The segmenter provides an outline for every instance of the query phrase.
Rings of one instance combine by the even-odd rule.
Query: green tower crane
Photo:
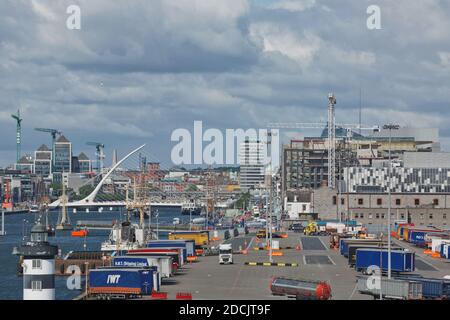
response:
[[[16,149],[17,155],[16,153],[17,163],[18,163],[20,159],[21,155],[21,123],[23,119],[21,118],[20,117],[20,109],[19,111],[18,109],[17,114],[12,114],[11,117],[16,120],[17,125],[16,134]]]

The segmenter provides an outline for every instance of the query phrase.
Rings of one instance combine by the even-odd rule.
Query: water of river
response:
[[[7,234],[0,237],[0,300],[7,299],[12,299],[19,300],[23,298],[22,284],[23,278],[17,275],[18,257],[11,254],[14,247],[21,244],[24,229],[29,231],[35,220],[35,214],[17,214],[5,216],[5,230]],[[71,237],[70,231],[57,231],[56,236],[49,238],[49,242],[53,244],[57,244],[64,254],[71,250],[100,250],[101,242],[105,241],[108,237],[110,231],[94,230],[85,238],[77,238]],[[85,220],[108,221],[117,220],[122,221],[124,217],[122,209],[121,211],[85,212],[70,213],[70,217],[73,225],[79,220]],[[180,215],[180,208],[158,208],[159,216],[159,224],[171,223],[175,217],[180,218],[180,223],[188,223],[190,217]],[[68,290],[66,284],[67,278],[63,277],[56,277],[55,285],[56,293],[56,299],[61,300],[65,300],[72,299],[81,293],[79,291]],[[49,221],[54,227],[58,218],[58,212],[51,212],[49,215]],[[152,223],[156,222],[153,217]],[[133,217],[132,220],[138,220]]]

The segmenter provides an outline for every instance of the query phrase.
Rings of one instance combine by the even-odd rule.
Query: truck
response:
[[[219,247],[219,263],[222,264],[233,264],[233,259],[232,244],[230,243],[228,244],[220,244]]]
[[[297,279],[293,279],[282,277],[275,277],[271,279],[269,286],[273,296],[274,295],[291,297],[295,297],[296,300],[329,300],[332,296],[331,292],[331,288],[329,284],[323,281],[318,281]]]
[[[387,271],[388,267],[388,249],[368,248],[360,248],[356,250],[356,256],[355,267],[356,271],[361,271],[365,274],[370,266],[378,266],[381,270],[383,272]],[[415,269],[415,253],[410,251],[406,249],[391,249],[391,271],[399,273],[400,272],[413,272]]]
[[[377,300],[380,296],[380,290],[381,292],[382,298],[386,299],[401,300],[418,300],[422,299],[422,283],[416,281],[412,281],[400,279],[395,279],[381,278],[379,284],[378,288],[371,279],[367,276],[357,276],[357,288],[359,292],[363,294],[372,295]]]
[[[151,294],[154,287],[154,271],[149,269],[132,269],[111,268],[107,269],[93,269],[89,271],[89,277],[88,294],[94,296],[101,298],[119,298],[123,299],[128,298],[134,298]]]

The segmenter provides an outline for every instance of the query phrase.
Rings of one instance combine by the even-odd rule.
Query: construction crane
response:
[[[328,105],[328,122],[308,123],[269,123],[267,128],[276,129],[321,129],[328,128],[328,184],[329,188],[334,189],[336,185],[336,136],[335,134],[337,126],[347,130],[347,138],[350,142],[353,133],[352,129],[364,130],[379,131],[379,126],[370,126],[358,124],[337,124],[335,121],[335,109],[336,99],[334,94],[330,93],[328,97],[329,104]]]
[[[55,162],[55,148],[56,136],[62,134],[59,130],[55,129],[43,128],[35,128],[36,131],[50,133],[52,138],[52,167],[54,166]]]
[[[330,189],[335,189],[336,177],[336,138],[335,133],[336,135],[335,126],[336,124],[335,119],[335,109],[336,99],[334,94],[330,93],[328,97],[329,102],[328,107],[328,167],[328,185]]]
[[[95,142],[87,142],[87,145],[95,146],[96,148],[97,166],[98,173],[100,173],[100,175],[103,171],[103,160],[105,159],[104,150],[105,145],[103,143]]]
[[[12,114],[11,117],[16,120],[17,125],[16,130],[16,155],[17,163],[19,162],[21,155],[21,123],[23,119],[20,116],[20,110],[17,110],[17,114]]]

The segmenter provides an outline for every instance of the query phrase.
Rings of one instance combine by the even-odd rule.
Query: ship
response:
[[[115,223],[113,227],[109,236],[108,240],[101,244],[101,251],[127,251],[129,250],[143,248],[150,239],[151,241],[151,233],[148,228],[143,227],[138,224],[128,221],[120,222]]]

